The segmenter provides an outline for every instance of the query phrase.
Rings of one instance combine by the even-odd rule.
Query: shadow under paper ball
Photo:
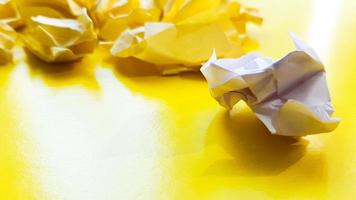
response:
[[[295,163],[305,155],[308,142],[301,138],[296,138],[274,135],[272,135],[264,125],[258,119],[253,112],[246,108],[241,111],[233,112],[226,111],[218,113],[208,130],[206,144],[207,145],[217,144],[233,158],[227,159],[219,160],[210,165],[205,171],[205,175],[248,176],[258,176],[279,174]]]

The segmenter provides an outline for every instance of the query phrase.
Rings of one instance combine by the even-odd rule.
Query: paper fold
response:
[[[12,61],[12,49],[14,46],[16,38],[16,33],[9,25],[0,22],[0,65],[3,65],[8,63]]]
[[[7,24],[13,28],[17,28],[23,25],[23,22],[19,12],[16,5],[13,0],[0,0],[0,23],[2,23]]]

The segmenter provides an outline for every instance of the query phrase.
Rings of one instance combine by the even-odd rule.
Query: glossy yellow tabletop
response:
[[[356,199],[356,0],[244,0],[245,4],[258,7],[265,20],[261,28],[251,27],[251,35],[259,41],[261,54],[278,59],[293,48],[287,32],[296,32],[317,50],[325,64],[336,117],[343,119],[337,129],[331,133],[317,135],[296,139],[270,135],[263,125],[242,102],[230,114],[218,105],[210,95],[203,77],[197,73],[189,73],[173,76],[159,77],[152,66],[133,60],[117,60],[99,50],[81,61],[65,65],[53,65],[45,64],[22,50],[16,49],[16,64],[0,67],[0,199],[63,199],[76,200],[80,199],[167,200],[205,199],[209,200],[254,199]]]

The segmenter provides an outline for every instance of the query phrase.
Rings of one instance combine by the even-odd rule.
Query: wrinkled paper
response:
[[[4,23],[9,25],[14,28],[17,28],[24,24],[19,13],[16,5],[13,1],[9,0],[0,0],[0,23]]]
[[[324,67],[318,56],[313,49],[308,46],[293,34],[291,36],[297,49],[291,52],[279,61],[274,61],[256,53],[252,53],[237,59],[217,59],[215,54],[202,66],[201,71],[207,80],[211,94],[224,108],[231,109],[240,100],[244,100],[269,130],[273,134],[289,136],[302,136],[333,131],[337,126],[340,120],[330,117],[334,111],[330,99]]]
[[[8,63],[12,61],[12,51],[11,51],[15,43],[16,37],[16,33],[9,25],[0,22],[0,65],[3,65]]]
[[[89,16],[85,7],[82,7],[73,0],[53,0],[49,1],[41,0],[18,0],[20,11],[26,20],[26,28],[22,35],[26,47],[34,54],[46,62],[62,62],[73,61],[93,52],[97,43],[97,37],[94,28],[93,22]]]
[[[158,21],[160,16],[161,12],[155,1],[126,0],[101,0],[96,7],[95,14],[96,23],[99,29],[99,35],[102,40],[108,42],[113,42],[119,37],[121,33],[127,29],[135,28],[141,26],[143,26],[145,22],[149,22]]]
[[[246,52],[256,47],[256,43],[246,35],[246,24],[249,22],[260,24],[263,20],[256,14],[256,10],[243,7],[235,1],[215,0],[201,1],[203,0],[194,0],[182,1],[178,0],[146,1],[149,3],[144,4],[140,1],[131,0],[123,1],[112,1],[108,0],[99,4],[97,12],[97,16],[99,24],[99,34],[101,39],[108,44],[112,44],[111,53],[115,56],[123,58],[128,57],[134,57],[150,63],[156,64],[161,71],[165,74],[171,74],[189,70],[198,70],[200,65],[209,59],[213,48],[219,57],[240,56]]]

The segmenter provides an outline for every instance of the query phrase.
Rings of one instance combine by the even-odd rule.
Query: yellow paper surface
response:
[[[77,62],[53,65],[26,58],[0,69],[0,199],[9,200],[76,200],[107,199],[122,200],[315,200],[353,200],[356,195],[355,125],[356,51],[355,0],[332,1],[314,0],[249,0],[244,2],[259,8],[265,20],[256,37],[260,45],[259,52],[277,60],[293,47],[287,33],[294,30],[318,51],[327,72],[327,78],[337,116],[343,121],[332,133],[307,136],[300,140],[270,134],[268,130],[244,104],[239,104],[230,115],[209,94],[206,81],[199,73],[187,73],[166,77],[158,76],[150,71],[148,64],[134,59],[109,59],[107,53],[99,50]]]
[[[83,7],[71,0],[56,0],[48,2],[49,1],[35,0],[19,0],[18,3],[21,13],[25,19],[26,23],[26,28],[22,35],[26,47],[33,53],[46,62],[65,62],[75,60],[85,55],[93,52],[96,46],[97,38],[92,20],[88,15],[87,9]]]

